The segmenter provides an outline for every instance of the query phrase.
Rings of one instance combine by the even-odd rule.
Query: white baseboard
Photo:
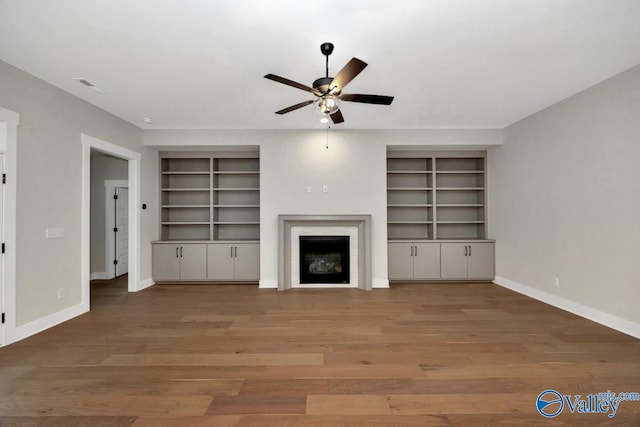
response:
[[[389,282],[389,280],[383,279],[376,279],[372,280],[372,289],[388,288],[390,287]]]
[[[143,290],[152,286],[156,284],[152,278],[146,278],[148,279],[141,280],[138,284],[138,286],[136,292]]]
[[[90,280],[108,280],[112,278],[107,272],[95,272],[90,274]]]
[[[89,304],[80,304],[52,314],[17,327],[15,329],[12,337],[10,337],[9,343],[15,342],[24,339],[76,317],[89,311]]]
[[[556,307],[621,332],[640,339],[640,324],[612,315],[552,294],[537,289],[505,278],[496,276],[494,282],[496,284],[519,293],[530,297]]]
[[[259,280],[259,288],[270,289],[277,289],[278,287],[278,285],[277,280]]]

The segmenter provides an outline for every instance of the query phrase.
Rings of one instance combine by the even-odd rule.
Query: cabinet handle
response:
[[[176,247],[176,258],[180,257],[179,256],[179,247]]]
[[[412,244],[410,247],[410,256],[413,257],[414,255],[414,247]]]
[[[184,257],[183,256],[183,248],[181,245],[180,250],[180,258]]]
[[[238,258],[237,257],[237,247],[234,247],[234,257]]]
[[[414,246],[415,250],[415,256],[417,256],[418,255],[417,246]]]
[[[471,247],[469,244],[468,248],[469,246],[469,256],[471,256]]]
[[[465,257],[469,256],[468,255],[468,247],[469,246],[465,245]]]
[[[230,249],[230,257],[233,258],[233,246],[231,246]]]

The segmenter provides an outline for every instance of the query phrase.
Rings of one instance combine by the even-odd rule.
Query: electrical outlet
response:
[[[323,185],[323,188],[322,189],[323,193],[328,193],[328,185]]]
[[[559,287],[559,278],[557,276],[553,276],[553,284],[555,287]]]
[[[311,193],[312,192],[312,188],[311,186],[307,186],[306,191],[307,193]]]
[[[65,297],[65,288],[59,288],[57,292],[58,299],[61,299]]]

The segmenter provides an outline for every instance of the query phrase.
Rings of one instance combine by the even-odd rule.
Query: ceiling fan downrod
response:
[[[326,73],[325,77],[328,78],[329,76],[328,67],[328,63],[329,57],[333,51],[334,47],[334,45],[333,44],[329,42],[325,42],[320,46],[322,54],[325,55],[326,59]]]

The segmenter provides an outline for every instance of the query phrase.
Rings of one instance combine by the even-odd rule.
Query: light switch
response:
[[[64,228],[47,228],[45,232],[45,235],[46,239],[64,238]]]

